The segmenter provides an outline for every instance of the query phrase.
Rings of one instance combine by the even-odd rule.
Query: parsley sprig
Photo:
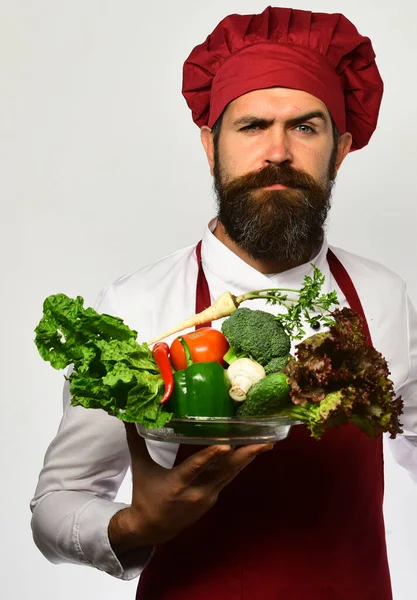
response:
[[[286,288],[275,288],[252,291],[237,297],[235,302],[239,305],[246,300],[255,299],[265,299],[268,305],[282,305],[287,309],[286,313],[279,314],[275,317],[282,325],[289,336],[294,340],[302,339],[306,336],[303,326],[303,319],[314,329],[319,324],[329,328],[335,321],[330,315],[332,306],[339,304],[336,291],[325,294],[320,293],[325,279],[324,275],[313,263],[313,276],[305,276],[302,286],[299,290]]]

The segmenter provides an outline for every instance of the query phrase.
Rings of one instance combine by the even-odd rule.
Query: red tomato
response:
[[[224,365],[223,357],[229,349],[229,344],[222,332],[209,327],[205,327],[182,336],[186,342],[190,349],[193,362],[217,362]],[[177,370],[182,370],[186,368],[186,362],[184,349],[177,337],[172,343],[170,349],[170,356],[173,367]]]

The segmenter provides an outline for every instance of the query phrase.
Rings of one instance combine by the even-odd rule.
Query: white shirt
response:
[[[114,501],[130,462],[123,423],[103,411],[71,406],[68,391],[64,389],[64,412],[58,433],[47,450],[45,461],[31,506],[33,512],[32,525],[34,540],[43,554],[53,563],[68,562],[90,565],[119,578],[130,579],[138,575],[152,553],[152,548],[144,548],[135,568],[124,569],[111,549],[107,532],[109,522],[113,515],[126,505]],[[405,283],[399,276],[380,265],[337,248],[332,248],[351,276],[364,308],[374,345],[387,360],[397,394],[401,394],[406,405],[401,421],[404,425],[404,435],[389,441],[395,458],[417,480],[417,315],[407,297]],[[97,310],[123,318],[128,325],[139,332],[139,342],[147,341],[195,312],[195,294],[198,269],[194,246],[190,246],[120,279],[103,291],[96,306]],[[220,242],[211,232],[212,222],[203,235],[202,256],[203,266],[213,301],[226,291],[238,295],[251,290],[275,287],[299,288],[305,275],[313,275],[310,262],[279,274],[266,276],[247,264]],[[319,253],[312,261],[325,276],[323,294],[336,290],[341,307],[347,305],[346,299],[333,278],[326,259],[328,245],[326,240]],[[148,441],[149,451],[156,462],[169,468],[173,465],[178,445]],[[266,306],[262,300],[249,301],[251,307],[277,312],[279,308]],[[316,333],[305,325],[306,336]],[[212,324],[220,329],[222,319]]]

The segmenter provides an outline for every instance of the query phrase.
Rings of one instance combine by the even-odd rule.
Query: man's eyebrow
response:
[[[238,119],[233,122],[233,126],[237,127],[251,125],[255,124],[260,126],[267,127],[271,125],[275,122],[275,119],[271,119],[260,117],[253,115],[245,115]],[[286,120],[286,125],[295,125],[314,119],[320,119],[327,125],[329,121],[327,116],[324,112],[320,110],[316,110],[308,113],[303,114],[291,119]]]
[[[234,127],[256,124],[262,126],[268,126],[273,124],[275,120],[271,119],[264,118],[252,115],[246,115],[233,122]]]
[[[327,126],[329,120],[326,114],[320,110],[312,111],[299,116],[288,120],[286,124],[293,125],[303,123],[303,122],[315,119],[321,119]]]

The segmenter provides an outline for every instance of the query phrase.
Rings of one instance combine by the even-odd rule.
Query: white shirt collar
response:
[[[240,294],[250,290],[275,287],[286,288],[299,288],[306,275],[312,276],[313,272],[312,262],[316,265],[322,273],[327,274],[329,270],[327,259],[328,242],[325,238],[318,254],[308,262],[283,272],[271,276],[264,275],[248,264],[235,254],[213,235],[217,220],[212,218],[203,235],[202,252],[203,267],[207,274],[217,278],[228,284],[228,290],[235,294]]]

